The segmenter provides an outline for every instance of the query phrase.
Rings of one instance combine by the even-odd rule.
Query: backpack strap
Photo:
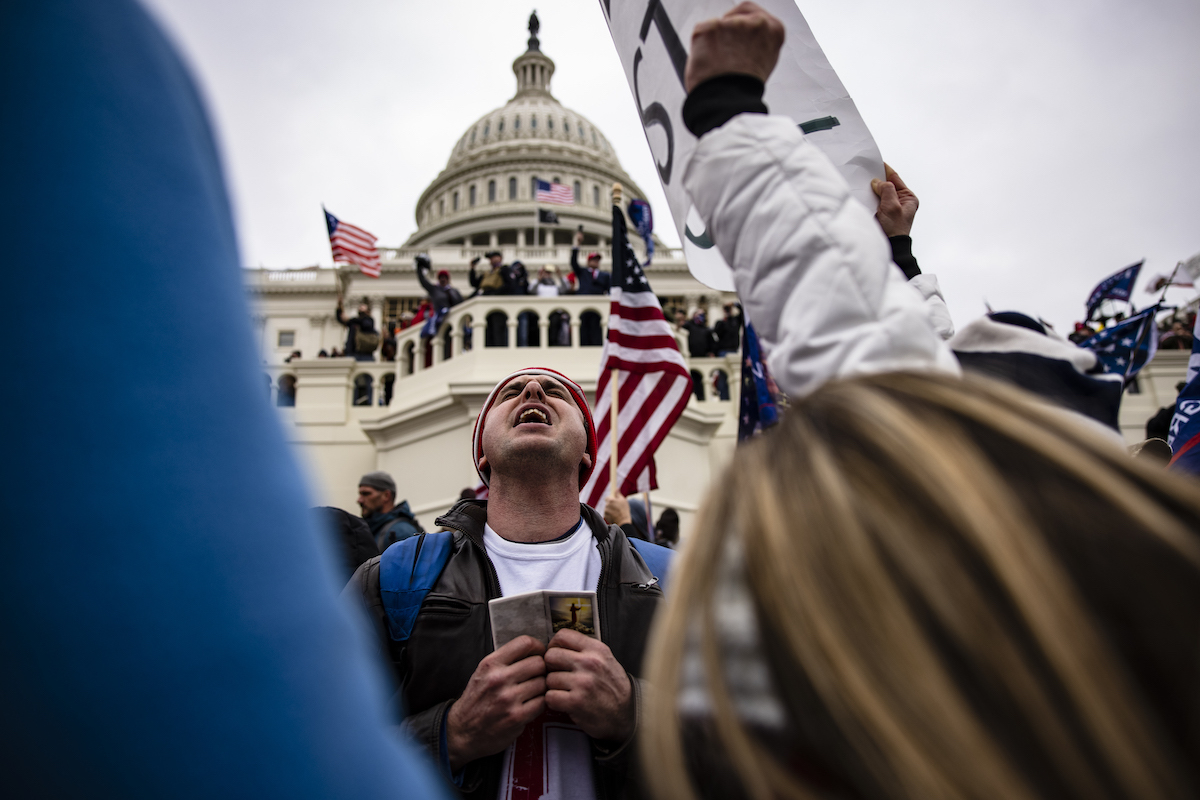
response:
[[[440,576],[450,557],[454,534],[450,532],[420,533],[394,544],[381,555],[379,572],[381,596],[390,637],[402,643],[408,639],[423,601]]]
[[[658,580],[658,584],[666,594],[671,562],[676,554],[673,550],[641,539],[631,538],[630,542],[646,564],[650,571]]]

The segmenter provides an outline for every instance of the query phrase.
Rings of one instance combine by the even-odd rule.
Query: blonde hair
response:
[[[774,758],[737,713],[725,676],[712,591],[732,542],[744,552],[744,585],[751,595],[777,685],[803,677],[865,775],[844,763],[828,765],[852,786],[877,786],[886,798],[1179,797],[1188,781],[1180,774],[1178,745],[1170,743],[1100,628],[1071,573],[1073,546],[1104,548],[1115,541],[1147,549],[1200,580],[1200,551],[1195,536],[1200,506],[1193,483],[1130,459],[1120,447],[1015,389],[984,379],[894,373],[832,383],[795,405],[778,428],[740,450],[703,509],[675,571],[671,596],[650,637],[647,677],[657,690],[643,743],[647,779],[658,798],[694,798],[679,701],[684,653],[699,652],[711,714],[707,721],[735,779],[750,798],[817,797],[820,793]],[[1027,731],[1062,794],[1033,779],[1013,751],[1013,718]]]

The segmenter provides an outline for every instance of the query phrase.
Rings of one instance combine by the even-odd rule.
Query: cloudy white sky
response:
[[[1144,257],[1143,280],[1200,251],[1200,3],[1190,0],[993,0],[801,0],[800,7],[889,161],[921,198],[913,245],[924,270],[938,274],[955,320],[961,326],[990,306],[1041,315],[1064,332],[1081,315],[1087,294],[1102,277]],[[607,134],[629,174],[650,194],[663,240],[678,244],[634,105],[597,0],[339,0],[146,0],[181,46],[203,85],[223,146],[246,265],[279,268],[331,263],[319,205],[397,245],[415,229],[414,201],[446,163],[451,146],[472,121],[507,101],[516,89],[510,62],[525,49],[527,16],[535,6],[542,21],[542,48],[558,65],[552,88],[559,101],[589,117]],[[1174,289],[1167,299],[1186,300],[1191,292]],[[1139,287],[1135,299],[1142,306],[1151,298]]]

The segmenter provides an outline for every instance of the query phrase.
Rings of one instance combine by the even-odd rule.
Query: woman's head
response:
[[[650,676],[667,706],[651,720],[677,719],[681,661],[687,649],[702,652],[713,725],[728,760],[751,797],[814,796],[800,775],[828,775],[851,794],[888,797],[1169,797],[1177,790],[1184,757],[1147,694],[1146,677],[1163,672],[1168,655],[1130,663],[1143,621],[1196,644],[1200,583],[1200,501],[1192,483],[1136,463],[1093,429],[1008,387],[990,381],[898,373],[834,382],[795,404],[781,425],[739,452],[698,519],[652,641]],[[794,726],[797,754],[812,770],[774,760],[738,718],[724,680],[713,587],[732,553],[744,559],[744,584],[752,598],[777,694]],[[675,797],[685,765],[678,726],[662,725],[646,738],[657,789]]]

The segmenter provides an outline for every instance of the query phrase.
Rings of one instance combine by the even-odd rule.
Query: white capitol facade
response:
[[[569,271],[570,240],[579,225],[585,232],[584,249],[602,252],[604,268],[611,264],[610,187],[622,183],[628,196],[646,196],[624,171],[606,137],[591,121],[559,104],[549,91],[555,63],[542,53],[535,33],[526,52],[512,62],[518,90],[511,101],[481,117],[456,141],[445,168],[421,195],[416,208],[417,231],[400,247],[380,247],[384,270],[379,280],[362,276],[356,268],[245,271],[254,308],[262,363],[289,437],[309,472],[315,503],[354,511],[358,477],[371,470],[387,470],[426,529],[457,500],[462,489],[478,483],[470,456],[472,426],[484,399],[500,377],[527,365],[549,366],[571,376],[591,395],[598,375],[601,347],[580,347],[579,319],[588,312],[607,318],[607,296],[479,296],[452,308],[443,326],[429,363],[418,355],[420,325],[399,332],[395,362],[316,358],[319,351],[343,347],[347,335],[334,316],[339,280],[345,287],[347,312],[366,299],[380,330],[426,297],[413,268],[413,255],[426,251],[436,270],[448,269],[454,286],[469,296],[468,263],[488,250],[500,250],[506,263],[520,259],[534,278],[542,265],[554,264],[562,275]],[[736,442],[740,360],[733,356],[688,360],[705,384],[705,399],[693,398],[657,454],[659,489],[651,494],[655,517],[667,506],[679,511],[685,536],[707,486],[728,459]],[[720,317],[721,304],[735,298],[710,290],[691,277],[681,251],[658,245],[647,277],[665,305],[693,310],[707,304],[710,324]],[[1121,423],[1129,441],[1140,441],[1144,420],[1175,397],[1174,386],[1186,367],[1187,352],[1163,353],[1144,371],[1140,394],[1126,394]],[[574,206],[543,206],[557,212],[559,225],[537,225],[532,183],[537,179],[561,183],[574,191]],[[550,346],[547,328],[551,312],[566,312],[571,328],[571,346]],[[507,347],[484,347],[485,319],[502,314],[509,331]],[[518,314],[536,314],[537,330],[528,347],[517,347]],[[714,397],[713,376],[723,370],[731,398]],[[304,357],[284,363],[295,349]]]

